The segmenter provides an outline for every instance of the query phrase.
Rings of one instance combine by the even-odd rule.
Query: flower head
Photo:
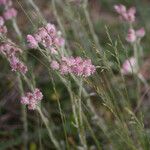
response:
[[[35,48],[35,50],[38,46],[38,43],[32,35],[27,35],[27,40],[29,48]]]
[[[136,30],[136,36],[140,38],[144,37],[145,35],[145,29],[143,28],[139,28],[141,29]]]
[[[122,66],[121,73],[125,75],[131,74],[132,72],[135,73],[136,71],[136,61],[134,57],[132,57],[126,60],[125,61]]]
[[[53,60],[51,63],[51,68],[54,70],[58,70],[59,68],[59,63],[57,61]]]
[[[51,64],[52,69],[56,68],[58,68],[54,70],[59,70],[61,74],[65,75],[69,73],[76,74],[74,75],[80,76],[87,77],[93,74],[94,74],[94,73],[96,69],[97,68],[93,65],[92,64],[91,60],[89,59],[83,59],[80,57],[74,57],[70,56],[72,57],[62,57],[61,61],[60,62],[60,63],[53,61],[53,64]],[[58,67],[59,65],[59,69]]]
[[[9,20],[17,16],[17,10],[14,8],[10,8],[3,13],[3,18],[4,16],[5,20]]]
[[[25,105],[27,105],[29,110],[35,110],[39,102],[43,99],[43,95],[41,91],[37,88],[32,92],[29,92],[24,95],[26,96],[21,97],[21,103]]]
[[[23,74],[25,74],[28,70],[26,65],[18,58],[17,54],[22,52],[23,51],[19,48],[13,43],[9,40],[6,42],[1,44],[0,47],[0,53],[4,55],[7,59],[9,62],[12,69],[12,71],[18,71]]]
[[[49,23],[44,26],[39,28],[34,34],[29,36],[28,34],[27,39],[27,40],[30,47],[35,48],[40,44],[45,48],[49,49],[52,55],[53,54],[57,54],[57,50],[65,45],[65,41],[63,37],[62,39],[60,32],[56,30],[55,26],[52,24]]]
[[[121,4],[117,5],[114,5],[114,8],[116,12],[117,12],[122,19],[128,22],[133,23],[135,20],[135,15],[136,11],[135,7],[132,7],[127,10],[125,6]]]
[[[128,42],[132,43],[136,41],[136,34],[134,30],[135,29],[129,29],[128,32],[126,39]]]

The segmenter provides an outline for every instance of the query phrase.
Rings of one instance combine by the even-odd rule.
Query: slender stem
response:
[[[79,135],[81,142],[82,146],[83,144],[84,149],[88,149],[87,148],[86,138],[85,131],[83,123],[83,119],[82,115],[83,117],[82,106],[82,81],[83,83],[82,79],[82,77],[80,80],[79,93],[78,106],[77,104],[78,110],[79,119],[78,117],[79,123]]]
[[[24,150],[25,150],[29,149],[27,147],[28,142],[27,144],[28,136],[28,129],[27,116],[26,107],[23,105],[21,105],[22,120],[23,124],[23,130],[24,128],[23,132],[24,130],[23,135],[23,137],[24,141],[23,139],[24,145]],[[17,77],[18,75],[19,89],[22,97],[24,94],[23,87],[21,78],[19,73],[18,72]]]
[[[140,100],[139,100],[135,109],[134,108],[134,112],[137,112],[141,105],[144,99],[143,97],[145,96],[145,94],[147,94],[148,92],[148,96],[150,96],[149,92],[150,88],[147,82],[143,76],[142,74],[138,74],[138,77],[145,86],[146,90],[146,91],[144,95],[144,96],[142,96]]]
[[[19,37],[20,41],[22,38],[22,34],[18,26],[15,18],[12,20],[13,26],[16,32]]]
[[[61,148],[57,140],[53,134],[51,128],[49,127],[49,123],[48,119],[44,116],[40,108],[41,107],[37,107],[37,110],[40,115],[42,120],[44,123],[46,127],[50,138],[57,150],[61,150]]]
[[[21,104],[22,119],[24,132],[23,130],[24,148],[25,150],[29,149],[27,147],[28,142],[27,144],[28,136],[28,127],[27,118],[27,114],[26,107],[22,105]],[[18,36],[20,41],[23,39],[22,33],[21,32],[19,28],[15,18],[12,20],[13,27]],[[19,88],[21,95],[22,97],[24,94],[22,82],[22,80],[19,73],[16,75],[18,76]]]
[[[63,128],[65,136],[66,143],[67,147],[68,150],[70,149],[69,146],[68,140],[67,137],[67,133],[65,127],[65,116],[63,114],[62,108],[61,107],[60,100],[57,93],[56,88],[56,87],[53,77],[51,77],[52,82],[54,91],[56,96],[59,109],[60,113],[63,126]]]
[[[140,82],[138,77],[139,65],[139,55],[137,47],[137,45],[135,42],[133,45],[134,52],[134,56],[136,60],[136,64],[135,65],[137,77],[136,76],[137,86],[137,101],[140,101]]]
[[[88,4],[88,1],[86,0],[84,0],[83,6],[83,10],[85,15],[85,17],[89,26],[90,31],[93,39],[97,47],[101,52],[102,50],[102,49],[99,43],[98,37],[97,36],[94,30],[94,27],[92,22],[91,21],[89,13],[87,8]]]
[[[46,21],[44,17],[43,19],[43,16],[40,10],[36,4],[35,4],[33,0],[27,0],[28,3],[31,4],[31,5],[36,11],[39,15],[39,17],[43,20],[41,21],[45,23]]]

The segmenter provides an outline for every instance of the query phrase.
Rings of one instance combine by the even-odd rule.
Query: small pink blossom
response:
[[[63,47],[65,45],[65,41],[64,38],[60,37],[54,39],[56,40],[54,41],[56,45],[60,46],[58,47]]]
[[[60,72],[62,75],[66,75],[66,74],[70,73],[70,67],[63,63],[61,63],[60,66]]]
[[[59,63],[57,61],[53,60],[51,63],[51,68],[54,70],[58,70],[59,68]]]
[[[43,95],[39,89],[37,87],[34,91],[33,95],[34,97],[37,101],[41,101],[43,99]]]
[[[49,49],[52,54],[57,54],[57,52],[56,52],[59,48],[64,47],[65,43],[65,42],[64,38],[61,37],[60,32],[56,30],[55,26],[52,24],[49,23],[45,25],[46,26],[41,27],[32,35],[38,44],[42,45],[44,48]],[[31,45],[32,47],[32,42]]]
[[[54,47],[50,47],[50,50],[51,54],[58,54],[58,52]]]
[[[21,54],[22,50],[16,47],[12,44],[8,42],[1,44],[0,47],[0,52],[7,57],[10,58],[13,56],[15,56],[19,51]]]
[[[51,47],[53,43],[52,42],[52,38],[48,35],[46,36],[45,36],[43,40],[41,42],[43,46],[47,48]]]
[[[28,70],[26,66],[16,57],[13,57],[9,59],[10,65],[12,69],[12,71],[18,71],[23,74],[25,74]]]
[[[121,4],[117,5],[114,6],[115,11],[119,14],[122,19],[128,22],[133,23],[135,20],[135,15],[136,11],[135,7],[132,7],[127,10],[125,6]]]
[[[122,66],[121,73],[125,75],[131,74],[132,72],[135,73],[136,71],[136,61],[134,57],[132,57],[126,60],[125,61]]]
[[[32,35],[27,35],[27,40],[29,48],[35,48],[35,50],[38,46],[38,43]]]
[[[14,8],[10,8],[3,13],[3,18],[4,16],[5,20],[9,20],[17,16],[17,10]]]
[[[9,62],[12,69],[12,71],[18,71],[23,74],[25,74],[28,70],[26,65],[17,57],[17,53],[20,52],[20,53],[22,52],[21,49],[20,49],[13,43],[9,40],[7,41],[9,42],[3,43],[0,45],[0,53],[4,55],[6,57]]]
[[[29,104],[29,100],[28,97],[24,96],[22,97],[21,98],[21,103],[26,105]]]
[[[46,28],[47,32],[51,35],[49,36],[55,37],[57,33],[55,26],[55,25],[49,23],[46,25]]]
[[[139,28],[141,29],[136,30],[136,36],[140,38],[144,37],[145,35],[145,29],[143,28]]]
[[[135,29],[129,29],[128,32],[126,39],[128,42],[132,43],[136,41],[136,34],[134,30]]]
[[[121,15],[125,13],[126,13],[126,7],[124,5],[120,4],[118,5],[114,5],[114,8],[117,13]]]
[[[37,88],[31,93],[31,92],[26,93],[25,96],[21,97],[21,103],[25,105],[27,105],[29,110],[35,110],[39,102],[43,99],[43,95],[41,91]]]
[[[133,7],[129,8],[129,10],[127,12],[127,16],[126,20],[132,23],[133,22],[135,21],[135,17],[136,9],[135,7]]]
[[[40,33],[35,33],[33,37],[34,37],[37,42],[40,43],[42,41],[42,37],[38,34]]]

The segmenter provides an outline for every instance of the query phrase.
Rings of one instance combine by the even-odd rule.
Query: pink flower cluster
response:
[[[0,6],[3,6],[4,8],[3,16],[5,20],[9,20],[12,19],[17,16],[17,10],[16,9],[12,7],[12,0],[0,0]]]
[[[7,32],[7,28],[4,24],[5,22],[3,18],[3,17],[0,16],[0,35],[6,34]]]
[[[21,97],[21,103],[28,106],[28,109],[33,110],[35,110],[38,103],[43,99],[43,95],[41,91],[37,88],[31,93],[31,92],[26,93],[25,96]]]
[[[57,49],[64,46],[65,42],[64,38],[61,37],[61,32],[56,30],[55,26],[52,24],[49,23],[43,27],[39,28],[37,32],[32,35],[27,35],[27,39],[28,45],[30,48],[34,48],[36,49],[39,45],[40,43],[45,48],[49,49],[52,54],[56,54],[57,53]]]
[[[59,63],[55,60],[54,59],[51,63],[51,68],[54,70],[59,70],[61,74],[65,75],[69,73],[72,73],[78,76],[88,77],[88,76],[92,75],[96,71],[96,67],[93,65],[92,64],[90,59],[83,59],[80,57],[75,57],[77,58],[71,57],[62,57],[61,62]]]
[[[117,5],[114,6],[114,7],[117,13],[119,14],[121,18],[130,23],[133,23],[135,20],[135,15],[136,11],[135,7],[132,7],[127,10],[125,6],[121,4]],[[135,31],[133,28],[130,28],[128,31],[128,33],[126,39],[128,42],[132,43],[136,41],[136,40],[144,37],[145,36],[145,32],[144,28],[140,28],[140,29]]]
[[[135,15],[136,11],[135,7],[132,7],[127,10],[127,9],[124,5],[120,4],[119,5],[115,5],[114,8],[116,12],[120,15],[121,19],[122,19],[128,22],[133,23],[135,20]]]
[[[141,38],[145,36],[145,32],[144,28],[141,28],[135,31],[134,29],[129,29],[128,32],[126,39],[127,41],[131,43],[135,42],[138,38]]]
[[[22,73],[23,74],[25,74],[26,73],[28,69],[27,68],[23,63],[24,62],[20,62],[22,61],[17,57],[17,53],[20,52],[21,54],[22,50],[18,48],[17,48],[15,44],[11,44],[13,43],[9,41],[8,42],[2,43],[0,46],[0,53],[4,55],[8,60],[12,69],[12,71],[18,71]]]
[[[135,67],[136,69],[135,65],[136,67],[136,61],[134,57],[132,57],[126,60],[125,61],[122,66],[121,73],[125,75],[131,74],[132,73],[136,73]]]

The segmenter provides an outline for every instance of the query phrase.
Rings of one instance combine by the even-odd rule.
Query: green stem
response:
[[[83,82],[81,77],[80,81],[79,92],[78,107],[77,105],[78,109],[78,111],[79,119],[78,117],[79,123],[79,136],[81,141],[81,145],[82,144],[84,149],[87,149],[86,136],[83,122],[83,118],[82,115],[83,117],[82,106],[82,82]]]
[[[102,51],[102,49],[99,43],[98,37],[97,36],[94,30],[94,27],[92,22],[91,21],[89,13],[87,8],[88,4],[88,1],[86,0],[84,0],[83,6],[83,10],[85,15],[85,17],[89,26],[90,31],[93,39],[95,43],[97,48],[101,51]]]
[[[140,99],[140,82],[138,77],[139,65],[139,55],[137,47],[137,45],[135,42],[133,45],[134,52],[134,56],[136,60],[135,68],[136,70],[136,76],[137,90],[137,100],[139,103]]]
[[[25,150],[29,149],[27,147],[28,142],[27,144],[28,136],[28,129],[27,116],[26,107],[22,105],[21,106],[22,119],[23,125],[23,130],[24,128],[23,132],[24,130],[23,135],[23,137],[24,141],[23,139],[24,145],[24,150]],[[21,95],[22,97],[24,94],[23,87],[21,78],[19,73],[16,75],[18,76],[19,88]]]
[[[50,138],[57,150],[61,150],[61,148],[58,142],[52,132],[51,128],[49,127],[49,123],[48,119],[44,116],[40,108],[41,107],[37,107],[37,110],[41,117],[41,118],[45,125],[48,132]]]
[[[12,20],[12,21],[14,29],[15,29],[15,31],[17,34],[20,40],[23,39],[22,34],[18,26],[15,18]]]

